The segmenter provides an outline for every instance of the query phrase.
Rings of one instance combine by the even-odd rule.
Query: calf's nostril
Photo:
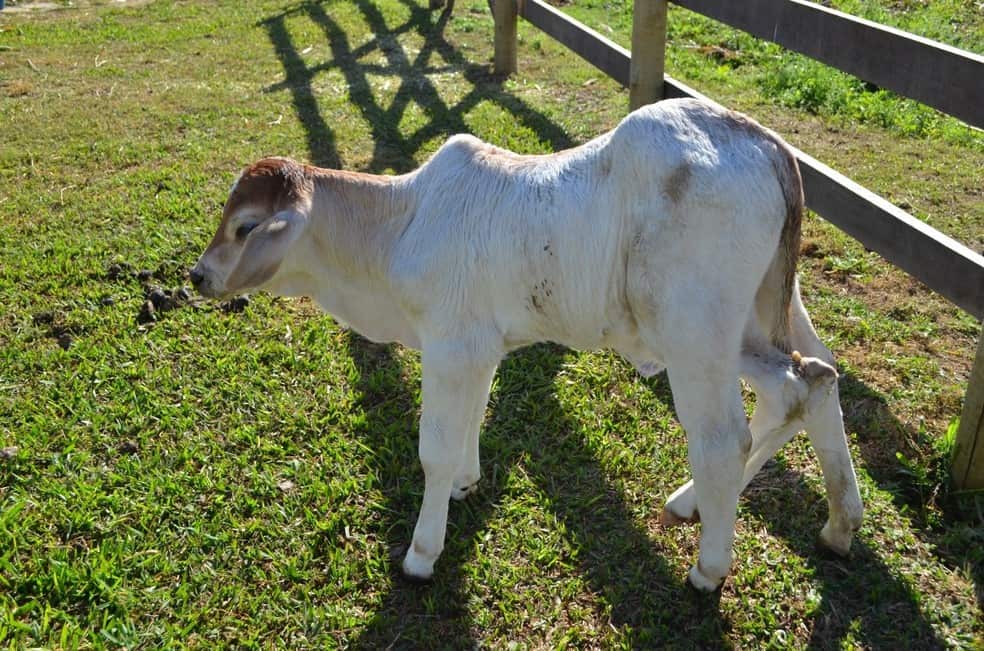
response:
[[[193,286],[197,286],[201,284],[204,279],[204,274],[194,268],[189,271],[189,279]]]

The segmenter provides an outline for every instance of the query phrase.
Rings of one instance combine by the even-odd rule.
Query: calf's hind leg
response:
[[[827,494],[829,517],[820,534],[820,543],[842,556],[849,551],[854,532],[861,524],[863,508],[844,429],[832,354],[819,340],[796,290],[791,307],[791,345],[801,353],[796,360],[774,349],[763,351],[742,351],[742,375],[756,392],[757,406],[750,423],[753,445],[742,479],[742,491],[769,458],[799,431],[805,430],[817,455],[823,473]],[[668,526],[701,518],[692,480],[682,486],[670,496],[661,516],[661,522]]]
[[[695,481],[694,492],[696,507],[704,516],[698,561],[690,570],[689,578],[694,587],[706,591],[716,590],[729,572],[732,560],[738,497],[744,468],[751,444],[751,436],[745,419],[734,365],[720,358],[708,363],[694,363],[694,359],[682,364],[668,363],[668,372],[678,416],[687,434],[689,460]]]

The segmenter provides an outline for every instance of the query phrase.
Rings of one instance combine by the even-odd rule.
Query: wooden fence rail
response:
[[[948,113],[974,126],[984,127],[984,57],[802,0],[743,0],[739,2],[716,0],[672,0],[676,4],[803,54],[867,81]]]
[[[984,261],[983,257],[799,150],[794,149],[803,175],[807,205],[817,213],[980,320],[984,318]],[[810,14],[807,10],[824,8],[797,0],[751,0],[746,6],[760,6],[778,21],[769,35],[789,41],[791,32],[804,39],[823,39],[823,34],[835,34],[835,42],[841,42],[857,29],[885,46],[892,53],[906,49],[899,42],[914,48],[902,57],[923,55],[947,69],[941,72],[925,65],[905,72],[911,76],[941,77],[966,83],[967,91],[943,91],[929,103],[979,125],[981,118],[984,59],[865,21],[853,25],[858,19],[825,9],[819,14]],[[646,58],[633,60],[629,51],[540,0],[494,0],[495,4],[509,4],[513,21],[518,14],[629,89],[633,107],[665,97],[707,97],[662,73],[663,55],[653,56],[651,46],[633,41],[636,52],[646,51]],[[979,348],[961,421],[953,467],[954,482],[960,488],[984,488],[984,374],[984,342]],[[737,16],[738,28],[747,25],[761,31],[768,22],[726,0],[677,0],[679,4],[720,19]],[[636,0],[634,23],[642,18],[651,24],[632,28],[634,37],[664,31],[656,40],[662,49],[665,36],[665,0]],[[903,89],[896,83],[899,73],[881,74],[879,65],[856,63],[851,70],[861,70],[873,81],[920,99],[930,82],[912,82]],[[787,15],[800,16],[803,21],[822,14],[821,25],[814,29],[786,30]],[[791,49],[819,53],[821,61],[838,61],[827,46],[821,46],[793,42]],[[646,87],[653,74],[653,67],[663,79],[662,87],[646,98]],[[793,6],[788,15],[778,6],[786,4]],[[942,54],[925,54],[936,47]],[[494,11],[497,18],[510,12]],[[854,48],[856,58],[865,58]]]

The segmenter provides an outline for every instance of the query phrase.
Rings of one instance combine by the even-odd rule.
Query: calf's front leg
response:
[[[467,462],[469,466],[477,462],[477,432],[470,431],[480,426],[480,414],[484,412],[496,363],[488,359],[478,360],[474,346],[443,344],[424,348],[422,359],[422,412],[419,431],[419,455],[425,477],[424,494],[411,545],[403,562],[403,573],[413,580],[427,580],[432,576],[434,564],[444,547],[449,503],[456,478]]]

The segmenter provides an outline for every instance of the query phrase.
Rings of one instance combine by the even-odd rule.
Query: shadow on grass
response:
[[[817,524],[826,521],[826,497],[807,484],[799,472],[789,470],[780,462],[768,464],[746,491],[744,499],[746,510],[762,519],[771,533],[783,539],[814,573],[814,579],[820,583],[820,601],[814,615],[808,649],[838,649],[851,644],[870,649],[943,649],[947,647],[927,620],[921,608],[919,597],[907,580],[899,577],[880,558],[881,552],[855,537],[850,557],[845,559],[817,547],[816,540]]]
[[[946,566],[959,571],[969,565],[978,605],[984,610],[984,553],[980,550],[984,537],[984,522],[977,503],[978,495],[964,499],[948,492],[945,485],[949,480],[945,460],[939,458],[939,451],[925,452],[934,448],[934,438],[898,420],[881,394],[850,373],[842,373],[840,381],[840,393],[847,431],[858,433],[857,444],[864,462],[864,469],[880,487],[892,495],[893,502],[901,514],[907,517],[914,532],[918,537],[932,546],[933,552]],[[909,469],[895,457],[897,453],[912,460]]]
[[[718,607],[720,594],[704,595],[690,588],[685,579],[687,567],[669,566],[659,548],[659,543],[632,514],[621,492],[601,464],[577,421],[571,419],[557,397],[554,386],[567,350],[555,345],[541,344],[510,355],[498,369],[498,387],[482,439],[486,466],[507,468],[518,463],[545,496],[547,507],[562,524],[579,559],[579,570],[602,601],[610,605],[610,623],[627,634],[627,638],[635,648],[675,647],[712,648],[728,646],[727,633],[731,625],[721,615]],[[668,386],[663,378],[652,384],[663,401],[669,399]],[[494,495],[501,486],[491,486]]]
[[[416,166],[415,155],[431,138],[469,131],[464,117],[482,101],[491,101],[510,113],[556,150],[573,145],[565,131],[502,87],[502,78],[492,74],[488,67],[470,62],[444,38],[443,31],[451,15],[444,12],[435,21],[430,12],[408,0],[401,0],[411,11],[410,19],[403,25],[391,30],[377,6],[365,0],[356,0],[356,4],[376,38],[353,50],[344,29],[324,9],[334,3],[309,2],[299,5],[262,23],[285,70],[285,82],[268,87],[267,91],[289,89],[298,116],[305,128],[313,163],[330,167],[340,167],[342,162],[335,146],[335,135],[320,112],[311,82],[317,75],[332,69],[339,69],[346,79],[350,98],[370,127],[374,146],[373,154],[364,171],[376,173],[392,170],[398,173],[408,172]],[[300,13],[305,14],[323,30],[331,52],[331,60],[319,65],[307,68],[290,36],[285,19]],[[448,106],[427,74],[434,73],[429,60],[437,52],[450,66],[445,70],[457,72],[472,84],[472,90],[452,106]],[[383,107],[373,95],[369,74],[400,76],[401,83],[389,107]],[[428,119],[426,124],[408,136],[401,134],[399,125],[411,101],[423,109]],[[423,44],[412,60],[397,41],[397,36],[412,30],[425,38]],[[361,60],[375,50],[381,51],[387,62],[385,66],[366,63]]]
[[[357,648],[373,649],[392,648],[429,648],[438,640],[459,648],[460,641],[469,640],[472,626],[461,571],[465,544],[485,522],[486,512],[470,512],[456,504],[449,512],[448,549],[443,557],[438,580],[431,585],[416,585],[403,580],[399,573],[402,556],[411,537],[423,490],[423,474],[417,462],[417,402],[415,389],[402,380],[403,368],[393,346],[376,344],[349,332],[348,351],[359,372],[357,388],[361,395],[359,405],[366,415],[365,425],[353,434],[375,451],[372,460],[387,497],[386,514],[380,528],[391,554],[391,585],[363,634],[353,645]]]
[[[563,363],[564,349],[550,345],[537,345],[507,358],[499,369],[496,389],[482,435],[484,477],[481,490],[463,502],[453,502],[449,514],[447,545],[436,567],[433,582],[424,586],[409,584],[398,575],[401,555],[393,554],[391,588],[359,638],[352,644],[357,648],[473,648],[482,636],[468,613],[467,564],[474,554],[475,543],[496,511],[499,497],[507,492],[508,475],[517,465],[545,494],[548,507],[569,533],[583,573],[594,592],[612,607],[610,613],[597,612],[595,616],[629,632],[629,638],[637,648],[672,645],[714,648],[729,646],[725,636],[728,626],[718,611],[718,594],[702,596],[684,582],[685,568],[669,567],[654,542],[633,518],[619,490],[610,481],[576,424],[567,417],[554,392],[554,380]],[[391,504],[386,505],[390,520],[382,524],[390,548],[401,553],[411,537],[424,481],[415,457],[416,419],[395,406],[414,403],[400,379],[400,365],[389,346],[376,345],[352,334],[349,350],[360,372],[361,405],[369,417],[363,432],[368,445],[381,452],[375,459]],[[414,483],[410,488],[398,486],[403,481]],[[490,587],[491,600],[497,588]]]
[[[486,476],[481,492],[450,509],[447,545],[430,586],[409,586],[397,576],[400,548],[410,540],[424,481],[416,459],[416,424],[413,395],[401,381],[400,364],[391,347],[374,345],[352,334],[349,350],[359,369],[362,404],[369,419],[363,431],[371,448],[382,451],[375,460],[389,498],[384,533],[394,552],[392,585],[355,646],[362,648],[474,647],[481,635],[467,608],[466,569],[476,538],[496,509],[495,497],[504,492],[508,470],[519,464],[548,497],[549,507],[566,528],[592,590],[611,606],[611,624],[624,629],[633,645],[640,648],[674,645],[705,648],[727,646],[728,623],[720,616],[716,598],[695,594],[682,580],[686,568],[669,568],[658,552],[657,545],[634,520],[622,496],[598,462],[577,425],[567,418],[552,389],[563,353],[554,346],[536,346],[508,358],[500,368],[492,410],[483,432],[483,470]],[[335,133],[321,114],[312,81],[323,72],[337,68],[346,78],[350,97],[371,129],[375,147],[366,172],[410,171],[421,147],[432,138],[468,131],[464,116],[481,102],[491,100],[557,150],[573,144],[562,128],[506,90],[486,66],[469,62],[442,34],[450,15],[436,16],[410,0],[399,0],[411,11],[408,22],[390,29],[378,8],[366,0],[355,2],[376,38],[353,50],[344,29],[327,12],[333,1],[301,3],[261,23],[285,69],[286,80],[268,90],[288,90],[307,137],[313,163],[340,168]],[[822,560],[813,547],[822,517],[817,508],[804,515],[801,503],[823,504],[822,498],[799,481],[777,505],[752,497],[749,507],[814,567],[823,597],[813,625],[813,647],[836,646],[850,634],[873,647],[887,647],[900,641],[894,631],[905,631],[928,648],[942,646],[920,610],[916,595],[863,544],[850,562]],[[331,51],[331,60],[307,67],[291,38],[286,19],[302,13],[322,29]],[[428,76],[434,52],[473,86],[455,106],[447,106]],[[368,74],[398,75],[402,82],[389,107],[384,107],[374,98]],[[398,126],[411,100],[424,109],[429,121],[414,133],[404,137]],[[396,39],[409,31],[423,37],[423,44],[411,59]],[[384,54],[386,65],[365,63],[362,58],[376,49]],[[665,379],[649,383],[669,401]],[[892,630],[892,616],[905,621]],[[850,390],[867,389],[858,382]]]

